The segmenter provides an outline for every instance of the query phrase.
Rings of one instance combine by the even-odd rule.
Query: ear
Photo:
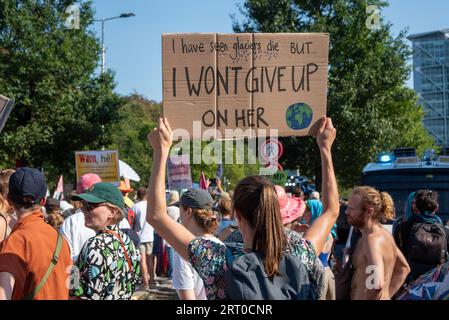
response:
[[[108,218],[109,219],[113,221],[115,221],[118,214],[118,213],[117,209],[113,208],[107,207],[109,209]],[[118,220],[117,223],[119,223]]]
[[[43,206],[45,206],[47,198],[46,197],[44,198],[40,201],[40,205]]]
[[[367,216],[370,218],[372,218],[374,213],[374,209],[371,207],[369,207],[366,212]]]
[[[192,214],[192,209],[191,208],[187,208],[187,216],[190,218],[191,217],[193,213]]]

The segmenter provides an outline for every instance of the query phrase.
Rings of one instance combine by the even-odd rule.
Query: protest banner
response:
[[[13,108],[14,104],[14,100],[12,100],[0,94],[0,133],[1,133],[10,114]]]
[[[224,34],[207,33],[203,34],[162,34],[163,73],[163,96],[164,116],[168,118],[172,129],[186,129],[194,139],[210,139],[202,134],[206,129],[214,129],[214,138],[228,139],[231,133],[233,138],[248,137],[247,133],[240,132],[250,129],[251,137],[266,135],[267,129],[278,129],[278,136],[301,136],[313,134],[319,119],[326,114],[329,35],[324,33],[286,33],[266,34],[260,33]],[[193,125],[194,121],[202,125],[198,131]]]
[[[101,178],[103,182],[109,182],[114,184],[118,186],[120,181],[119,168],[119,162],[118,151],[114,150],[104,150],[100,151],[75,151],[75,157],[77,180],[78,181],[81,176],[87,173],[92,173],[97,174]]]
[[[190,169],[189,155],[182,155],[180,156],[169,157],[167,163],[167,167],[168,185],[171,190],[178,190],[182,189],[191,188],[192,186],[191,170]]]

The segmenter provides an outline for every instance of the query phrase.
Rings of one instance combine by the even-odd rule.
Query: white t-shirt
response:
[[[189,290],[193,289],[195,296],[197,300],[207,300],[203,281],[195,270],[190,263],[185,260],[175,251],[174,253],[173,264],[172,284],[174,289],[176,289],[179,295],[179,290]],[[221,244],[223,244],[217,237],[213,237],[211,238],[205,238]]]
[[[171,218],[177,222],[180,222],[180,210],[178,207],[174,206],[169,206],[167,209],[167,213]],[[166,246],[169,247],[173,247],[167,242],[165,242]]]
[[[85,220],[83,212],[79,209],[73,214],[66,218],[60,228],[60,231],[67,241],[69,245],[71,252],[73,262],[76,263],[78,257],[86,241],[90,238],[95,236],[96,232],[92,229],[85,226]],[[119,224],[119,229],[129,229],[130,227],[129,223],[127,219],[123,219]]]
[[[90,238],[96,235],[95,231],[85,226],[85,221],[83,212],[79,209],[73,214],[66,218],[59,230],[68,242],[71,252],[72,258],[74,263],[76,262],[78,257],[85,242]]]
[[[180,209],[178,207],[174,206],[170,206],[167,208],[167,212],[170,217],[174,220],[178,222],[179,222],[180,216]]]
[[[135,204],[132,209],[136,215],[136,220],[140,222],[140,224],[141,230],[139,235],[141,243],[153,242],[154,239],[153,228],[146,220],[147,206],[147,201],[140,201]]]

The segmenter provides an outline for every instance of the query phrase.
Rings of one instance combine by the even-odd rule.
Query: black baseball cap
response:
[[[214,201],[210,194],[206,190],[202,189],[188,189],[181,197],[180,201],[173,204],[173,206],[179,206],[181,205],[188,208],[197,209],[203,209],[208,207],[212,208]]]
[[[39,203],[43,199],[44,199],[47,193],[47,187],[46,183],[45,178],[42,172],[36,169],[27,167],[21,167],[16,170],[11,176],[9,182],[9,198],[15,203],[20,205],[31,206]]]

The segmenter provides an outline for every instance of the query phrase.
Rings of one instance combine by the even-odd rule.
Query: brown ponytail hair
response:
[[[252,246],[252,250],[263,254],[265,271],[270,278],[279,274],[279,264],[284,250],[285,250],[287,242],[280,216],[280,210],[278,198],[273,184],[266,178],[259,176],[250,176],[240,181],[235,190],[233,200],[233,210],[237,210],[254,231],[254,236]]]
[[[352,193],[361,196],[361,206],[364,211],[371,207],[374,210],[373,219],[380,222],[385,222],[388,220],[392,220],[395,216],[395,209],[393,200],[391,196],[386,192],[380,192],[372,187],[366,186],[362,186],[354,189]]]

